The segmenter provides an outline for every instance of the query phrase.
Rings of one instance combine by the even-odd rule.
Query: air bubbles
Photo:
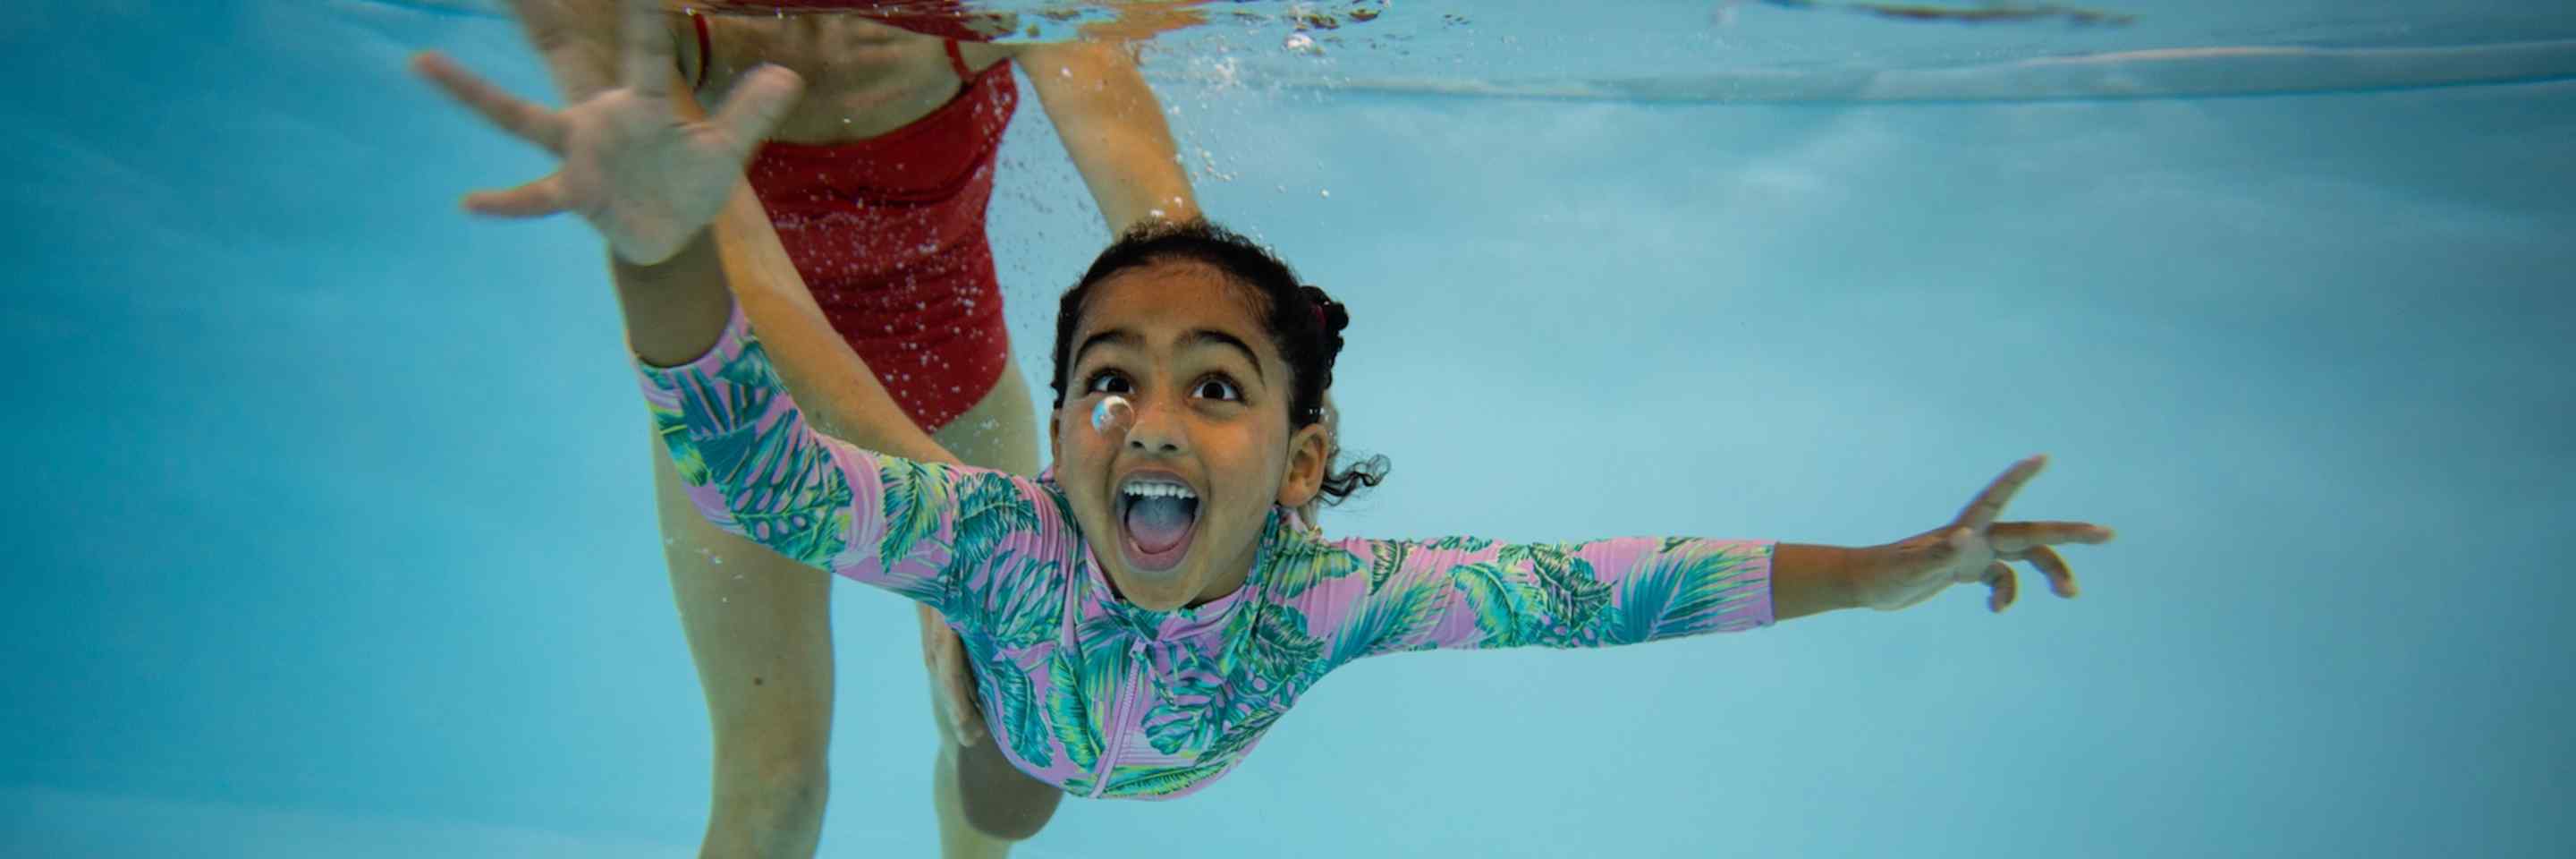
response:
[[[1109,433],[1113,427],[1122,429],[1134,423],[1134,408],[1123,396],[1111,395],[1099,400],[1092,409],[1091,422],[1096,432]]]

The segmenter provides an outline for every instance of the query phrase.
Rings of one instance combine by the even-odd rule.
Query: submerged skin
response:
[[[1255,368],[1285,369],[1243,303],[1191,282],[1201,265],[1160,263],[1106,282],[1080,330],[1130,340],[1123,355],[1094,356],[1098,340],[1080,347],[1088,390],[1144,400],[1135,428],[1093,434],[1099,442],[1065,449],[1059,473],[1109,476],[1102,490],[881,455],[811,432],[762,344],[738,318],[708,353],[680,366],[639,369],[656,423],[700,513],[788,557],[936,607],[964,636],[979,672],[984,705],[1017,768],[1078,796],[1167,799],[1195,792],[1235,768],[1304,693],[1335,669],[1361,657],[1434,648],[1603,647],[1763,626],[1773,622],[1773,542],[1634,537],[1563,544],[1507,544],[1475,538],[1325,541],[1285,514],[1315,483],[1288,445],[1254,424],[1286,421]],[[1167,571],[1120,554],[1134,552],[1111,493],[1140,470],[1188,482],[1201,500],[1198,532]]]
[[[671,587],[707,700],[715,755],[705,856],[812,856],[829,790],[828,747],[835,687],[827,577],[709,525],[679,494],[665,457],[656,453],[657,505]],[[940,39],[849,15],[707,16],[712,66],[699,53],[695,26],[684,14],[659,15],[675,78],[702,80],[706,98],[726,93],[763,65],[793,70],[805,83],[804,92],[766,137],[811,145],[870,138],[905,127],[947,103],[962,87]],[[1149,217],[1195,217],[1196,206],[1157,103],[1124,47],[1112,44],[963,44],[958,52],[977,71],[1005,61],[1021,64],[1112,231]],[[927,607],[920,610],[919,629],[941,741],[933,763],[933,800],[945,856],[997,857],[1044,825],[1060,795],[1007,767],[977,717],[959,638]],[[1037,469],[1037,422],[1026,380],[1013,363],[970,411],[929,435],[908,424],[881,443],[908,456],[1028,474]],[[618,9],[602,0],[527,0],[516,9],[567,92],[617,74]],[[775,342],[811,341],[805,352],[842,373],[865,374],[799,283],[791,282],[743,301]],[[812,406],[821,425],[837,428],[871,421],[849,397],[817,397]],[[696,111],[685,82],[670,89],[683,114]]]
[[[784,780],[758,773],[734,781],[777,792],[792,805],[810,795],[818,813],[829,775],[821,763],[828,743],[831,654],[825,579],[700,521],[681,525],[673,512],[671,484],[663,483],[663,521],[697,539],[749,550],[721,554],[756,559],[760,574],[708,565],[703,557],[672,552],[673,576],[685,615],[723,613],[735,619],[728,629],[691,630],[692,648],[705,675],[711,662],[732,679],[705,678],[711,711],[725,707],[744,714],[731,731],[755,747],[730,756],[719,725],[719,769],[730,760],[757,768],[776,760],[792,766]],[[713,64],[707,67],[704,93],[725,93],[741,74],[765,62],[794,70],[809,83],[806,93],[769,138],[816,145],[869,137],[902,128],[946,103],[961,87],[941,40],[843,14],[777,18],[709,16]],[[1195,212],[1158,107],[1122,51],[1108,45],[1009,46],[961,42],[958,51],[972,69],[1015,60],[1033,69],[1030,79],[1113,228],[1160,213],[1187,216]],[[934,718],[944,737],[933,762],[932,796],[945,856],[997,857],[1044,826],[1062,795],[1010,769],[973,717],[960,655],[961,641],[925,606],[918,619],[935,702],[947,695],[956,714]],[[981,402],[927,440],[961,462],[1025,475],[1036,470],[1036,419],[1015,361]],[[679,583],[684,578],[740,583],[756,578],[791,597],[752,600],[756,610],[709,608]],[[738,664],[766,659],[773,670],[803,677],[823,694],[783,695],[742,683]],[[699,69],[694,27],[682,16],[669,16],[680,68]],[[811,644],[786,650],[765,649],[763,628],[810,630]],[[725,825],[722,775],[710,833]],[[790,828],[818,832],[819,814]],[[742,829],[762,829],[755,815],[745,815]],[[808,327],[802,337],[837,337]]]
[[[687,363],[719,343],[740,292],[747,314],[763,283],[796,283],[755,203],[746,210],[738,197],[711,231],[733,240],[716,242],[703,227],[717,215],[704,189],[739,183],[741,159],[794,98],[799,81],[790,73],[758,75],[729,97],[712,120],[669,114],[666,83],[637,63],[613,82],[603,77],[569,88],[571,106],[556,112],[510,96],[433,53],[417,59],[414,68],[493,125],[564,156],[564,172],[508,190],[475,192],[464,199],[467,209],[487,216],[530,217],[579,211],[605,238],[623,267],[616,281],[629,344],[638,358],[652,367]],[[2111,530],[2088,522],[1997,522],[2005,505],[2047,463],[2044,455],[2017,462],[1943,525],[1896,542],[1860,548],[1778,544],[1770,579],[1777,620],[1848,608],[1895,610],[1921,603],[1953,584],[1983,583],[1990,589],[1989,610],[2004,610],[2017,592],[2010,560],[2037,565],[2059,596],[2074,597],[2074,577],[2052,545],[2109,542]],[[863,399],[855,429],[863,434],[895,409],[871,377],[806,376],[782,362],[778,372],[790,387],[846,385]],[[748,257],[708,250],[720,246],[751,247]],[[902,428],[879,422],[873,430],[899,435]],[[870,450],[894,450],[891,444],[865,443]],[[649,14],[650,3],[630,3]],[[628,51],[650,49],[630,41]]]
[[[1329,440],[1321,423],[1290,430],[1288,412],[1293,372],[1270,342],[1242,289],[1213,267],[1188,263],[1147,265],[1115,274],[1099,283],[1072,338],[1065,390],[1081,394],[1082,403],[1057,409],[1049,424],[1055,474],[1084,533],[1095,536],[1100,561],[1122,599],[1144,609],[1162,611],[1209,602],[1239,589],[1252,567],[1262,528],[1273,506],[1300,507],[1316,496],[1326,471]],[[1168,570],[1142,570],[1126,547],[1103,536],[1122,533],[1115,519],[1120,483],[1141,471],[1168,474],[1191,487],[1199,498],[1193,536],[1179,564]],[[1124,395],[1135,410],[1132,423],[1117,437],[1091,430],[1088,404],[1096,395]]]

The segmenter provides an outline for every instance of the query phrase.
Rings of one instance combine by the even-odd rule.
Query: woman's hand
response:
[[[618,57],[618,86],[586,74],[565,74],[560,47],[545,43],[544,32],[571,32],[570,22],[546,18],[577,9],[576,3],[513,2],[555,70],[570,106],[557,112],[509,95],[433,51],[416,56],[413,68],[498,127],[563,157],[558,172],[509,190],[472,192],[463,200],[466,210],[491,217],[533,218],[568,210],[580,213],[605,238],[619,258],[643,266],[666,261],[718,215],[740,179],[744,163],[794,102],[802,82],[787,69],[767,65],[743,77],[710,121],[684,117],[672,101],[673,63],[657,0],[624,0],[619,11],[625,39]]]
[[[1845,573],[1857,604],[1885,611],[1900,610],[1922,602],[1952,584],[1984,583],[1990,587],[1989,611],[2002,612],[2018,594],[2015,573],[2006,561],[2030,561],[2048,577],[2053,591],[2065,599],[2077,596],[2075,579],[2063,559],[2049,546],[2066,543],[2100,544],[2113,539],[2112,529],[2081,522],[1994,522],[2015,493],[2046,465],[2045,454],[2017,462],[1979,494],[1951,523],[1896,543],[1854,551]]]
[[[1112,14],[1108,20],[1083,24],[1078,28],[1079,37],[1084,41],[1122,44],[1132,51],[1134,44],[1150,40],[1161,34],[1206,23],[1207,15],[1197,9],[1205,0],[1118,0],[1105,5]]]

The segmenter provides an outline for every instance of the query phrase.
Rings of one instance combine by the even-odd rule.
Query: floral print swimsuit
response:
[[[1116,597],[1056,484],[995,471],[917,462],[866,451],[810,431],[738,308],[715,348],[687,366],[638,368],[653,418],[696,507],[716,524],[802,563],[901,594],[937,609],[961,635],[977,677],[980,698],[997,744],[1019,769],[1078,796],[1169,799],[1196,791],[1233,768],[1301,695],[1337,666],[1371,655],[1438,648],[1597,647],[1760,627],[1774,622],[1770,578],[1774,542],[1635,537],[1563,544],[1507,544],[1461,536],[1424,542],[1322,538],[1275,508],[1264,528],[1258,560],[1242,588],[1209,604],[1165,612],[1142,610]]]

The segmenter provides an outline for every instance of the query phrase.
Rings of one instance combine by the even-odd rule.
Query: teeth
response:
[[[1138,497],[1167,497],[1196,500],[1196,495],[1187,487],[1177,483],[1155,480],[1142,480],[1127,484],[1123,490],[1126,495]]]

